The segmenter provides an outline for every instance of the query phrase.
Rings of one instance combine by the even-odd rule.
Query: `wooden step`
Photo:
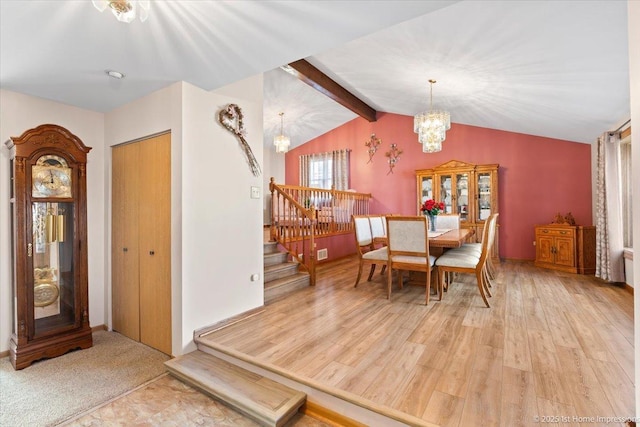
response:
[[[271,302],[277,298],[284,295],[299,289],[305,288],[310,285],[310,278],[308,273],[304,272],[299,272],[293,275],[284,277],[267,282],[264,283],[264,299],[265,303]]]
[[[255,373],[246,370],[202,351],[197,350],[191,353],[169,360],[165,364],[170,373],[184,382],[218,399],[261,424],[267,426],[282,426],[293,416],[306,401],[306,395]]]
[[[285,263],[288,261],[289,257],[288,253],[284,252],[274,252],[270,253],[264,253],[264,263],[265,267],[271,265],[279,264],[281,263]]]
[[[277,252],[279,251],[277,242],[263,242],[263,250],[264,254]]]
[[[298,273],[299,269],[299,264],[296,262],[288,262],[284,263],[270,265],[264,265],[264,281],[265,283],[285,277],[294,275]]]

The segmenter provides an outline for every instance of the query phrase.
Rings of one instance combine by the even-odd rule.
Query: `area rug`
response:
[[[56,358],[39,361],[22,370],[16,371],[12,368],[8,356],[0,360],[0,426],[50,426],[55,425],[124,393],[166,372],[164,365],[169,356],[114,332],[99,331],[93,333],[93,347],[83,350],[74,351]]]

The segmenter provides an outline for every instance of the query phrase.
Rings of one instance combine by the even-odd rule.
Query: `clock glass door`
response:
[[[52,330],[58,330],[64,326],[74,327],[76,323],[76,301],[74,277],[74,204],[69,202],[33,202],[32,207],[33,234],[31,247],[27,249],[31,254],[33,273],[33,292],[32,296],[34,315],[33,337],[41,336]]]

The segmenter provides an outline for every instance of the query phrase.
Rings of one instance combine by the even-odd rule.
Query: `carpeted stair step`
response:
[[[299,269],[299,264],[296,262],[287,262],[278,264],[270,265],[264,265],[264,277],[265,287],[267,286],[267,282],[269,282],[285,277],[294,275],[298,273]]]
[[[218,399],[261,424],[267,426],[282,426],[294,415],[306,400],[306,395],[255,373],[246,370],[202,351],[197,350],[191,353],[169,360],[165,364],[170,373],[184,382]]]
[[[264,300],[266,304],[281,296],[289,293],[293,291],[307,287],[310,285],[310,278],[308,273],[304,272],[299,272],[293,275],[284,277],[267,282],[264,283]]]

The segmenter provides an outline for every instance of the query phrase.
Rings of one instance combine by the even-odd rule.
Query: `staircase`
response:
[[[265,305],[292,292],[309,286],[310,280],[308,273],[299,271],[299,263],[290,261],[288,253],[279,250],[277,242],[266,242],[263,244],[264,252],[264,299]]]

